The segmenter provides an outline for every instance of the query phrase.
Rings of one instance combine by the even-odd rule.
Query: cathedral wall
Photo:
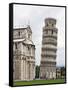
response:
[[[21,80],[25,81],[32,80],[35,78],[35,66],[33,66],[33,63],[35,63],[35,47],[32,41],[32,30],[31,32],[30,27],[26,27],[28,28],[15,29],[13,35],[13,40],[14,38],[13,42],[14,40],[13,45],[13,53],[15,58],[14,61],[15,62],[14,65],[14,80]]]

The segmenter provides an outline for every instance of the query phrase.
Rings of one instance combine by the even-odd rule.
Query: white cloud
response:
[[[63,48],[59,48],[57,51],[57,59],[56,57],[57,62],[57,66],[65,66],[65,49]]]

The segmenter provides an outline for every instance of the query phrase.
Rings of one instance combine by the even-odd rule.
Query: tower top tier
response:
[[[56,19],[52,18],[46,18],[45,21],[45,26],[52,26],[56,25]]]

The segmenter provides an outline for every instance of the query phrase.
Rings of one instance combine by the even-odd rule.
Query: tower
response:
[[[40,72],[40,78],[43,79],[55,79],[56,77],[56,58],[57,44],[57,32],[56,23],[56,19],[52,18],[46,18],[45,21],[45,26],[43,28],[43,34],[42,43],[41,56]]]

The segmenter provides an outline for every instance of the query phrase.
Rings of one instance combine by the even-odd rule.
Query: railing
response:
[[[42,51],[46,51],[44,50],[51,51],[56,51],[58,49],[56,48],[43,48],[42,46]]]
[[[56,32],[59,30],[55,27],[53,26],[47,26],[43,28],[43,32],[45,32],[47,30],[52,30]]]
[[[57,34],[52,34],[54,35],[48,34],[43,34],[43,38],[52,38],[57,39]]]
[[[53,45],[49,44],[42,45],[43,48],[51,48],[56,49],[57,47]]]
[[[46,37],[48,38],[43,38],[43,41],[45,42],[49,41],[52,42],[56,42],[58,41],[54,38],[52,38]]]
[[[46,61],[50,62],[48,61],[52,62],[56,62],[56,59],[51,58],[53,59],[45,58],[41,58],[42,61]]]
[[[42,53],[41,57],[49,58],[53,58],[56,59],[56,55],[51,55],[47,54],[46,56],[45,54],[43,55]]]
[[[49,39],[44,39],[42,42],[42,44],[52,44],[56,46],[57,44],[57,40]]]
[[[56,53],[50,52],[45,52],[47,51],[41,53],[44,55],[56,55]]]

